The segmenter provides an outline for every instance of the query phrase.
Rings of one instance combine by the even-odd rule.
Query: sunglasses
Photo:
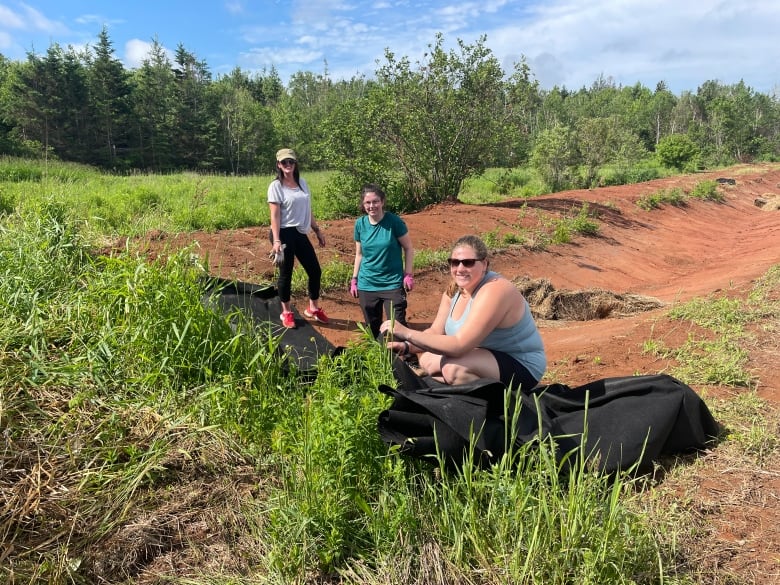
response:
[[[462,265],[466,268],[472,268],[477,261],[481,261],[481,259],[464,259],[448,258],[447,262],[450,268],[454,268],[458,266],[458,265]]]
[[[292,159],[285,159],[281,161],[280,161],[283,166],[291,166],[297,163],[296,162],[296,161]]]

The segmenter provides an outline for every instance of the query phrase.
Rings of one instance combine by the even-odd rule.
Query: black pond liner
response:
[[[510,416],[519,408],[514,440],[518,445],[541,437],[554,437],[559,457],[580,446],[584,447],[588,459],[596,462],[601,471],[610,473],[635,467],[647,471],[660,457],[705,449],[715,443],[721,430],[702,399],[687,385],[667,375],[646,375],[602,379],[573,388],[562,384],[551,384],[512,394],[508,411]],[[392,363],[397,388],[380,384],[378,390],[394,398],[392,405],[379,415],[378,432],[386,444],[399,447],[402,453],[429,460],[439,452],[444,456],[446,465],[456,468],[465,461],[466,454],[473,450],[476,463],[483,465],[494,464],[505,451],[504,385],[496,380],[483,379],[470,384],[455,386],[443,385],[428,377],[420,377],[399,358]],[[324,355],[333,356],[343,349],[334,346],[295,311],[296,329],[287,329],[280,324],[281,305],[275,287],[212,277],[207,280],[204,302],[216,306],[226,315],[243,312],[263,331],[279,338],[280,359],[286,367],[291,359],[302,382],[316,380],[318,359]],[[482,429],[473,444],[474,429]]]
[[[281,324],[280,317],[282,309],[276,288],[271,285],[260,285],[210,276],[206,281],[207,285],[204,302],[217,306],[224,314],[229,315],[238,310],[245,314],[257,325],[279,338],[280,358],[294,361],[296,369],[304,380],[310,381],[316,378],[318,359],[324,355],[334,356],[338,350],[294,309],[296,328],[286,328]]]
[[[562,384],[541,385],[527,391],[511,393],[506,410],[515,425],[512,439],[515,447],[552,437],[560,463],[565,463],[567,454],[582,446],[586,458],[605,474],[632,469],[646,473],[661,457],[694,452],[708,448],[717,442],[721,429],[704,402],[689,386],[665,374],[605,378],[573,388]],[[378,428],[380,436],[387,445],[398,447],[402,453],[432,462],[441,454],[446,468],[456,469],[467,461],[471,452],[476,465],[485,466],[497,463],[506,451],[505,386],[498,380],[483,379],[464,385],[443,385],[419,376],[400,359],[393,361],[393,373],[399,387],[380,385],[379,390],[394,399],[392,405],[379,415]]]

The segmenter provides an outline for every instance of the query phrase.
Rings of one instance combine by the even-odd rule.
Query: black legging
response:
[[[310,300],[317,300],[320,294],[321,278],[321,268],[314,248],[307,235],[300,232],[294,227],[280,229],[280,241],[285,245],[284,252],[284,260],[279,269],[277,288],[280,300],[285,303],[289,302],[291,297],[291,287],[294,264],[294,259],[297,258],[307,274],[308,278],[308,292]]]

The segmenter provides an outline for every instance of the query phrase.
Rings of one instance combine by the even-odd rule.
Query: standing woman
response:
[[[282,307],[281,321],[285,327],[295,328],[295,320],[290,304],[293,267],[295,257],[299,260],[308,277],[309,304],[303,315],[322,323],[328,323],[329,319],[318,304],[321,280],[321,268],[314,248],[308,237],[309,230],[313,230],[321,247],[325,245],[325,239],[312,213],[311,204],[311,193],[305,180],[300,177],[297,156],[294,150],[285,147],[276,153],[277,177],[268,187],[267,199],[270,207],[272,250],[275,254],[283,251],[283,260],[279,267],[279,273],[277,287]]]
[[[386,196],[382,189],[374,184],[367,184],[361,190],[361,205],[366,214],[356,221],[354,229],[356,248],[353,272],[350,284],[350,294],[359,299],[364,318],[375,339],[379,334],[384,312],[387,318],[406,325],[407,291],[411,291],[414,285],[413,274],[414,251],[406,224],[400,217],[384,210]]]

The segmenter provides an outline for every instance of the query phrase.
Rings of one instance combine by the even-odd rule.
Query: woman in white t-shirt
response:
[[[325,245],[325,239],[312,213],[311,204],[311,193],[306,182],[299,174],[298,157],[293,149],[283,148],[276,153],[277,178],[268,186],[267,198],[270,208],[272,251],[275,255],[283,252],[283,259],[280,265],[277,287],[282,307],[281,320],[284,327],[295,328],[295,321],[290,302],[292,277],[295,257],[299,260],[307,275],[309,300],[308,307],[304,312],[305,316],[322,323],[328,323],[329,319],[319,305],[321,277],[321,268],[315,250],[308,236],[309,231],[314,232],[321,247]]]

